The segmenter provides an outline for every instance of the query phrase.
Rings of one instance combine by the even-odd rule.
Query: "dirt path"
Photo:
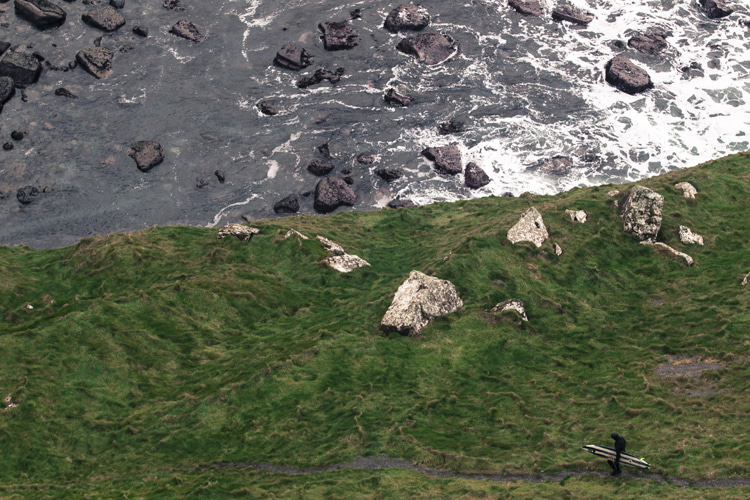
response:
[[[602,477],[610,476],[608,471],[566,471],[550,473],[526,474],[521,473],[517,474],[484,473],[472,474],[462,473],[433,469],[413,464],[405,460],[390,458],[384,454],[377,457],[357,457],[354,462],[305,468],[299,468],[287,466],[281,466],[268,463],[232,462],[216,462],[210,465],[204,465],[196,468],[202,469],[217,468],[252,468],[273,473],[281,473],[293,475],[304,474],[312,474],[320,472],[349,469],[366,470],[374,470],[384,468],[396,468],[416,471],[432,477],[449,478],[457,478],[475,480],[486,480],[498,482],[524,481],[534,483],[540,483],[550,480],[554,482],[559,482],[568,477],[576,478],[588,475],[594,475]],[[625,471],[616,481],[645,478],[660,483],[671,484],[685,488],[729,488],[750,486],[750,478],[725,478],[703,479],[693,481],[689,479],[676,477],[666,477],[660,474],[647,472],[632,473]],[[187,470],[195,470],[196,466]]]

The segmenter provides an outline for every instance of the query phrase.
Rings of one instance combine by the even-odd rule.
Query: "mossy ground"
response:
[[[629,185],[577,189],[554,196],[495,197],[401,210],[340,213],[329,217],[299,216],[253,223],[262,231],[249,242],[216,239],[216,229],[164,227],[82,240],[77,246],[56,250],[0,247],[0,395],[14,407],[0,410],[0,491],[9,496],[151,496],[201,494],[208,496],[273,495],[278,497],[535,496],[595,497],[618,493],[685,498],[683,489],[642,480],[616,484],[597,478],[572,479],[563,485],[495,484],[430,478],[408,471],[344,471],[289,477],[242,469],[179,471],[200,464],[261,461],[304,467],[350,461],[358,455],[387,455],[451,471],[529,472],[607,468],[603,461],[580,451],[581,443],[609,444],[611,431],[625,435],[629,450],[652,463],[654,472],[692,478],[750,476],[749,403],[750,287],[739,284],[750,269],[750,156],[743,154],[639,182],[666,196],[660,240],[691,255],[697,263],[688,269],[625,234],[607,191]],[[377,327],[397,288],[413,269],[454,282],[465,305],[462,311],[437,320],[417,338],[384,337]],[[343,275],[320,264],[326,254],[316,240],[283,239],[290,227],[310,236],[325,235],[372,264]],[[663,379],[654,372],[669,354],[717,359],[725,369],[703,374],[701,380]],[[543,247],[508,243],[505,233],[529,205],[542,212],[551,237]],[[509,297],[523,300],[530,322],[494,316],[486,310]],[[676,237],[681,224],[704,236],[705,247],[684,247]],[[695,200],[685,199],[674,183],[690,181],[700,192]],[[564,213],[569,207],[589,213],[587,224],[573,224]],[[687,389],[706,390],[707,397],[687,397]],[[556,257],[550,243],[559,243],[564,253]]]

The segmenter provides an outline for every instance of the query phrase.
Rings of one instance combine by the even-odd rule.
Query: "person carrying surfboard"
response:
[[[626,441],[623,437],[618,435],[619,434],[615,432],[610,435],[616,441],[614,446],[616,454],[614,462],[608,459],[608,462],[612,469],[611,475],[616,476],[621,474],[620,463],[621,453],[625,452]]]

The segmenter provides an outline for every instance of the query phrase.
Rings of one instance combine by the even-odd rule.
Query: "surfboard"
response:
[[[590,444],[582,447],[582,449],[597,456],[603,457],[609,460],[614,460],[616,456],[616,451],[612,448]],[[620,459],[620,464],[630,466],[641,469],[647,469],[651,466],[644,460],[628,453],[622,452]]]

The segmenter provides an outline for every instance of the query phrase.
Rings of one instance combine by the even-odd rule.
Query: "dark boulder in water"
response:
[[[653,57],[668,47],[668,45],[665,39],[666,35],[662,31],[646,34],[637,34],[630,38],[627,45],[645,55]]]
[[[8,100],[12,98],[15,93],[15,83],[13,78],[8,76],[0,76],[0,107],[5,104]]]
[[[461,153],[457,146],[453,145],[446,146],[428,148],[422,151],[422,154],[430,160],[434,161],[437,169],[441,174],[454,175],[460,173],[463,169],[461,161]]]
[[[387,204],[387,207],[394,209],[403,208],[408,208],[417,206],[412,200],[408,199],[394,199]]]
[[[490,180],[488,176],[479,166],[472,162],[469,162],[466,167],[465,172],[465,185],[470,188],[475,189],[486,185],[490,183]]]
[[[700,0],[700,4],[703,10],[709,18],[714,19],[722,18],[728,16],[733,13],[733,9],[727,6],[723,0]]]
[[[257,104],[258,110],[262,113],[268,116],[276,116],[279,112],[278,107],[273,104],[266,101],[262,101]]]
[[[402,177],[402,172],[396,169],[380,168],[376,170],[376,174],[382,179],[387,182],[392,182]]]
[[[142,37],[148,37],[148,28],[140,25],[138,25],[133,27],[132,32],[136,35]]]
[[[315,160],[308,165],[307,170],[314,175],[321,177],[327,175],[332,172],[335,167],[333,163],[323,160]]]
[[[275,203],[273,209],[275,213],[296,213],[299,211],[300,207],[298,199],[295,194],[291,194]]]
[[[539,0],[509,0],[508,4],[518,12],[524,15],[534,16],[539,17],[544,13],[544,9],[542,5]]]
[[[356,160],[357,162],[364,165],[370,165],[374,163],[377,159],[377,156],[373,154],[364,153],[357,155]]]
[[[36,187],[32,186],[25,186],[17,190],[17,199],[20,203],[25,205],[33,202],[40,193],[40,192]]]
[[[318,24],[323,33],[323,40],[325,49],[330,51],[351,49],[357,45],[359,36],[353,28],[342,22],[326,22]]]
[[[409,105],[413,102],[413,98],[405,94],[400,92],[393,88],[389,88],[386,92],[384,96],[384,100],[389,104],[405,107]]]
[[[112,71],[112,66],[113,52],[107,48],[101,47],[84,48],[76,54],[76,61],[89,73],[98,79],[107,77]]]
[[[18,16],[26,20],[37,28],[43,30],[59,26],[63,24],[66,18],[66,12],[58,6],[46,0],[15,0],[15,11]]]
[[[310,65],[312,57],[307,52],[307,51],[295,43],[290,43],[285,45],[278,51],[274,60],[274,64],[280,67],[296,71],[304,68]]]
[[[572,165],[571,161],[567,158],[563,156],[556,156],[539,161],[536,165],[529,168],[548,175],[558,176],[562,176],[566,175],[570,172]]]
[[[9,51],[0,60],[0,76],[12,77],[16,86],[23,86],[35,83],[38,79],[42,68],[39,59],[33,55],[25,52]]]
[[[457,46],[455,41],[448,35],[437,33],[422,33],[403,39],[397,46],[397,50],[408,55],[416,57],[419,63],[427,65],[433,65],[441,63],[454,55],[457,51]]]
[[[349,185],[342,179],[334,177],[328,177],[321,180],[315,188],[314,205],[315,210],[322,213],[328,213],[343,205],[352,206],[356,203],[356,195]]]
[[[557,21],[565,21],[584,26],[588,25],[593,20],[594,15],[589,12],[583,10],[575,7],[569,4],[564,4],[555,8],[552,12],[552,18]]]
[[[297,83],[297,87],[303,89],[320,83],[324,80],[328,80],[332,85],[339,81],[345,70],[341,67],[333,71],[322,69],[317,69],[313,76],[300,78]]]
[[[627,58],[623,56],[616,56],[608,62],[605,67],[606,73],[606,81],[620,90],[630,94],[640,93],[653,87],[653,83],[646,71],[638,67]]]
[[[82,15],[82,21],[89,25],[104,31],[110,32],[118,29],[125,24],[125,20],[118,10],[111,6],[109,5],[87,12]]]
[[[11,45],[9,42],[1,41],[0,42],[0,56],[1,56],[9,49]]]
[[[209,34],[205,28],[187,20],[180,20],[170,29],[170,33],[197,43],[204,41]]]
[[[461,120],[450,120],[449,122],[445,122],[440,124],[438,128],[438,133],[441,135],[448,135],[455,134],[459,133],[463,131],[465,126],[465,122]]]
[[[75,99],[79,97],[69,91],[63,87],[60,87],[55,90],[54,94],[57,96],[61,96],[70,98]]]
[[[146,172],[163,161],[164,157],[163,150],[160,144],[154,141],[139,141],[134,144],[129,153],[129,156],[134,159],[139,170]]]
[[[384,25],[385,29],[394,33],[401,31],[418,31],[428,27],[430,20],[430,16],[427,10],[423,7],[411,4],[405,4],[399,6],[392,10],[386,18]]]

